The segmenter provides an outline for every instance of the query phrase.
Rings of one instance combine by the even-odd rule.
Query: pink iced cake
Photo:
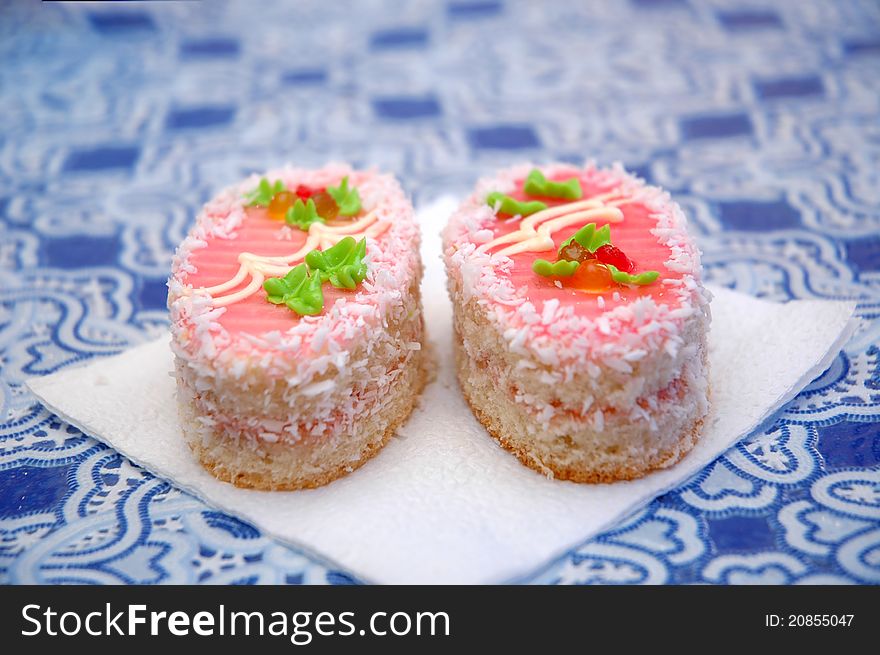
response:
[[[205,205],[176,254],[168,288],[182,434],[201,463],[218,478],[242,487],[277,490],[316,487],[354,470],[379,451],[411,411],[424,382],[420,280],[419,234],[410,203],[392,176],[353,170],[343,165],[330,165],[319,170],[285,168],[250,178],[226,190]]]
[[[581,482],[603,482],[636,478],[678,462],[697,442],[708,410],[707,336],[710,320],[708,294],[701,285],[699,252],[687,231],[685,215],[666,193],[626,173],[622,168],[603,169],[557,164],[538,168],[523,164],[483,180],[451,218],[444,232],[444,255],[453,307],[459,383],[475,415],[495,439],[528,466],[551,477]]]

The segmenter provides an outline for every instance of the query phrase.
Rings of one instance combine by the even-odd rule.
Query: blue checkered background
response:
[[[768,299],[833,298],[858,300],[859,331],[826,371],[768,424],[689,481],[621,524],[518,580],[542,583],[880,583],[880,7],[875,0],[752,2],[737,0],[642,0],[564,3],[503,0],[284,2],[43,3],[5,0],[0,12],[0,581],[16,583],[81,582],[362,583],[348,572],[282,545],[155,478],[44,410],[23,386],[24,379],[118,352],[166,330],[165,283],[171,255],[205,199],[244,175],[289,161],[310,167],[336,158],[395,172],[420,206],[444,193],[465,193],[479,175],[521,159],[619,162],[672,192],[687,212],[703,249],[708,280]]]

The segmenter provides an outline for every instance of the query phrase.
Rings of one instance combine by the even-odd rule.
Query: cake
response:
[[[555,164],[541,167],[518,165],[481,181],[448,222],[443,234],[449,293],[453,304],[457,376],[463,393],[477,419],[498,442],[534,470],[559,479],[593,483],[632,479],[677,463],[697,442],[708,411],[707,342],[710,296],[701,284],[700,257],[681,210],[668,194],[625,172],[620,165],[610,169]]]
[[[288,167],[253,176],[225,190],[205,205],[174,258],[168,293],[179,414],[184,438],[202,465],[216,477],[240,487],[270,490],[288,490],[321,486],[353,470],[377,453],[410,413],[424,384],[423,321],[419,287],[422,270],[419,252],[419,234],[412,206],[393,177],[334,164],[315,171]]]

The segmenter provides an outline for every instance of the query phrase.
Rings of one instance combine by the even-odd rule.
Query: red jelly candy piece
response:
[[[303,200],[306,200],[312,196],[314,192],[313,190],[303,185],[298,185],[295,190],[295,193],[297,197]]]
[[[597,249],[594,254],[596,258],[602,263],[612,265],[622,272],[631,273],[635,270],[635,265],[620,249],[610,244],[606,244]]]

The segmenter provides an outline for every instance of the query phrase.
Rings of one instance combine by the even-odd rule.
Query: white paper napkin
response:
[[[774,304],[723,289],[713,289],[710,359],[713,411],[700,444],[677,466],[637,481],[602,485],[584,485],[550,480],[526,468],[494,442],[472,416],[458,390],[451,364],[451,307],[447,299],[437,233],[451,210],[449,200],[436,203],[421,214],[426,270],[423,292],[428,330],[441,366],[436,381],[426,389],[419,409],[379,455],[352,474],[320,489],[296,492],[263,492],[238,489],[214,479],[198,465],[181,438],[173,397],[175,382],[169,374],[172,360],[167,338],[141,346],[118,356],[29,381],[29,387],[57,415],[116,449],[138,464],[217,507],[250,522],[279,539],[323,556],[366,580],[385,583],[465,583],[498,582],[525,575],[689,478],[751,431],[826,368],[853,331],[853,303],[808,301]]]

